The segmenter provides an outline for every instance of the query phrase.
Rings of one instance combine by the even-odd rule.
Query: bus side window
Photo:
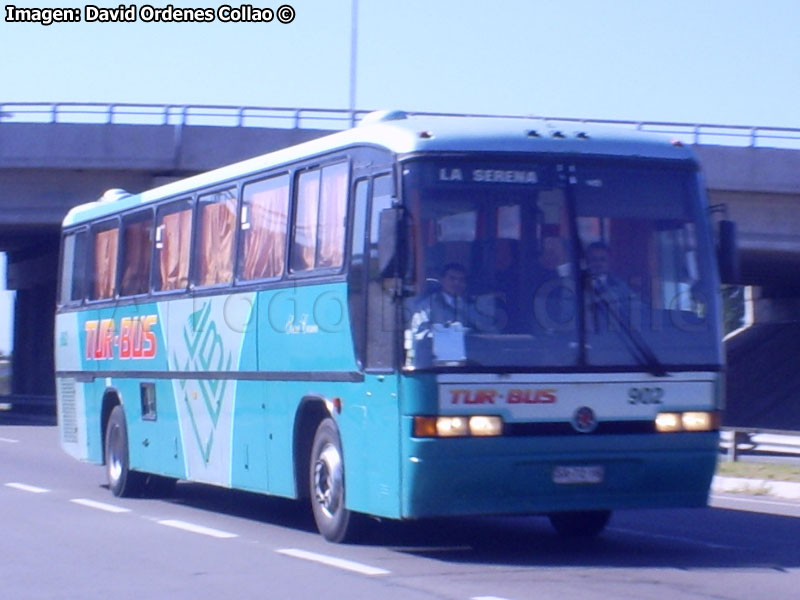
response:
[[[365,361],[366,331],[366,269],[365,252],[367,228],[368,194],[369,181],[365,178],[356,182],[353,206],[351,252],[351,261],[348,276],[348,299],[356,356],[362,367]]]
[[[395,345],[392,334],[395,329],[395,312],[392,295],[385,289],[380,271],[378,246],[380,235],[380,216],[383,210],[391,208],[393,204],[391,175],[383,175],[373,179],[368,252],[368,274],[367,344],[367,368],[388,369],[395,365]]]
[[[347,188],[348,180],[348,163],[340,163],[323,168],[322,173],[322,186],[320,191],[318,247],[316,266],[324,268],[329,267],[339,267],[343,265],[346,224]]]
[[[91,296],[92,300],[110,299],[114,297],[116,292],[116,282],[119,229],[116,221],[98,226],[93,232],[93,284]]]
[[[240,261],[238,276],[243,280],[255,280],[280,277],[284,273],[289,202],[289,175],[282,175],[244,185],[243,206],[241,218]]]
[[[153,216],[151,211],[146,211],[127,218],[123,220],[122,259],[122,279],[120,285],[120,296],[127,296],[144,294],[149,292],[150,270],[152,247]]]
[[[82,231],[65,236],[63,243],[59,301],[61,305],[80,303],[84,296],[86,290],[85,282],[87,250],[87,231]]]
[[[234,238],[236,227],[236,207],[237,197],[236,190],[232,188],[199,197],[199,221],[198,242],[195,250],[196,270],[196,282],[198,286],[206,286],[229,283],[233,280]]]
[[[292,272],[301,272],[321,268],[341,267],[343,263],[345,234],[348,177],[349,163],[339,163],[319,169],[315,169],[301,173],[298,178],[291,262]]]
[[[183,200],[159,208],[155,233],[156,263],[154,290],[165,291],[186,289],[188,281],[192,218],[191,200]]]

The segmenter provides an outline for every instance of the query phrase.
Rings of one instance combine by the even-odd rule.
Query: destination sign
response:
[[[513,186],[519,188],[548,188],[553,186],[555,181],[555,174],[553,165],[537,163],[486,161],[464,161],[454,160],[450,162],[437,162],[425,165],[422,173],[424,182],[428,184],[450,186],[464,185],[475,186]]]

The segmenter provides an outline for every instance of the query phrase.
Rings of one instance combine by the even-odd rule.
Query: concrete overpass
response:
[[[52,395],[52,309],[54,305],[59,222],[70,207],[98,197],[108,188],[122,188],[135,192],[178,178],[306,140],[350,125],[359,115],[340,110],[278,108],[141,105],[0,103],[0,251],[8,252],[8,288],[17,290],[15,321],[13,394]],[[702,163],[712,204],[726,205],[728,217],[739,222],[743,283],[759,286],[762,315],[790,312],[799,315],[800,284],[792,281],[800,270],[800,130],[788,129],[648,122],[554,119],[578,130],[583,122],[601,123],[663,133],[695,146]]]

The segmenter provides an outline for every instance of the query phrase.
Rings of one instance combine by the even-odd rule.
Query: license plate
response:
[[[590,466],[556,466],[553,471],[553,482],[557,484],[598,484],[603,482],[604,478],[604,467],[600,465],[594,465]]]

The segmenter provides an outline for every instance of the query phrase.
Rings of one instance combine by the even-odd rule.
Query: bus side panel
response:
[[[391,518],[401,517],[400,501],[401,497],[400,480],[400,419],[397,389],[398,376],[393,374],[384,376],[368,375],[363,384],[349,384],[347,394],[343,396],[342,412],[338,422],[343,440],[346,484],[346,499],[348,508],[360,512]]]
[[[399,419],[396,389],[397,383],[396,376],[368,376],[363,383],[341,382],[270,382],[267,387],[267,412],[269,493],[293,498],[306,491],[308,484],[308,465],[301,465],[302,478],[296,483],[304,488],[298,490],[295,483],[293,434],[300,403],[297,398],[324,398],[332,402],[337,397],[341,402],[341,413],[331,406],[330,415],[336,423],[340,433],[345,470],[346,504],[352,510],[378,516],[396,518],[400,517],[400,464]],[[309,437],[305,442],[310,447],[312,441]]]
[[[290,498],[297,498],[294,468],[294,430],[295,418],[301,399],[309,391],[307,383],[276,381],[265,382],[265,396],[266,408],[265,417],[267,441],[267,455],[269,478],[269,493]]]
[[[242,381],[238,383],[233,425],[234,429],[231,468],[231,487],[260,492],[270,492],[272,487],[268,471],[267,454],[267,446],[272,434],[267,428],[267,413],[268,383],[259,381]]]
[[[69,376],[57,376],[56,387],[57,411],[61,446],[70,455],[81,460],[97,460],[96,455],[90,459],[88,433],[87,393],[92,392],[90,387],[76,380],[75,374],[83,370],[84,362],[85,335],[77,312],[57,314],[55,330],[56,334],[55,361],[56,372],[71,372]]]
[[[236,404],[238,400],[252,401],[239,391],[240,382],[236,377],[237,372],[255,369],[256,362],[256,329],[251,322],[251,313],[255,300],[255,293],[234,294],[175,300],[169,303],[166,332],[169,371],[177,374],[171,382],[186,479],[231,487],[232,483]],[[250,433],[246,432],[244,446],[250,446]]]
[[[273,377],[285,372],[285,381],[270,381],[267,386],[267,428],[270,434],[268,456],[271,493],[295,497],[298,492],[295,483],[293,437],[298,410],[303,399],[318,399],[323,401],[339,427],[345,464],[346,502],[350,509],[382,516],[399,516],[399,447],[396,379],[388,377],[384,380],[367,376],[363,383],[355,358],[345,283],[302,286],[262,292],[258,301],[259,369]],[[335,397],[341,401],[341,414],[333,408]],[[311,439],[302,442],[310,446]],[[304,479],[299,485],[308,485]]]

